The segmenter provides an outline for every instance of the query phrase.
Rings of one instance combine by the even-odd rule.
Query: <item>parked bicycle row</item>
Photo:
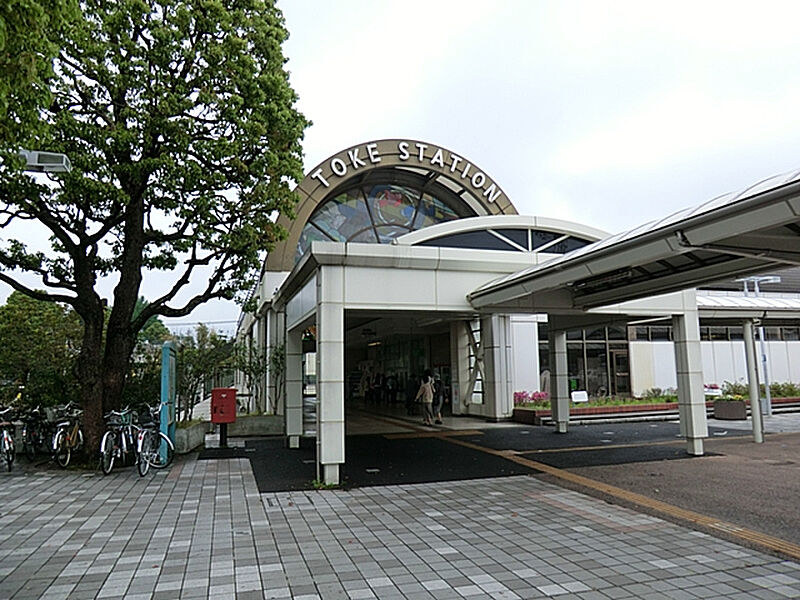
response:
[[[21,426],[21,443],[22,451],[30,462],[34,462],[39,455],[49,455],[60,467],[65,468],[69,465],[73,455],[83,448],[84,437],[81,425],[82,410],[75,404],[69,403],[62,406],[42,408],[38,407],[17,414],[13,407],[0,408],[0,454],[10,472],[16,456],[16,444],[15,440],[17,425]],[[144,476],[151,467],[158,469],[168,466],[174,458],[174,445],[167,435],[161,432],[159,420],[161,409],[160,404],[137,413],[129,408],[118,411],[112,411],[105,415],[106,431],[102,437],[99,452],[99,466],[104,474],[110,474],[115,466],[136,466],[140,475]]]

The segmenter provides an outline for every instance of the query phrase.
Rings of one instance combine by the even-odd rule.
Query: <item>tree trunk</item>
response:
[[[103,318],[102,307],[99,308],[99,315],[82,315],[84,326],[84,336],[77,367],[83,411],[82,425],[85,443],[83,451],[88,462],[99,450],[100,441],[104,432],[103,409],[103,383],[101,369],[103,334]]]

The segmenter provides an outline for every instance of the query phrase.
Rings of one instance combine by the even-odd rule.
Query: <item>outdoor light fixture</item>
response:
[[[26,171],[53,173],[61,173],[71,171],[71,164],[66,154],[60,153],[37,151],[21,150],[18,154],[26,160]]]
[[[758,327],[758,333],[760,345],[763,372],[764,376],[765,397],[762,412],[767,415],[772,415],[772,406],[768,363],[766,351],[764,328],[759,321],[753,320],[753,324]],[[749,293],[749,283],[753,283],[754,297],[758,298],[760,294],[759,284],[781,283],[781,276],[767,275],[765,276],[753,276],[735,280],[744,284],[744,295],[747,297]]]

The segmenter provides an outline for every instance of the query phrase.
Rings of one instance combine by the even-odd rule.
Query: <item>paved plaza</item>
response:
[[[0,494],[0,598],[12,600],[71,598],[181,599],[344,598],[570,598],[581,599],[800,598],[800,564],[746,548],[523,475],[496,478],[332,490],[259,493],[247,459],[199,460],[191,456],[181,458],[168,470],[141,479],[130,467],[109,475],[49,470],[3,474]]]

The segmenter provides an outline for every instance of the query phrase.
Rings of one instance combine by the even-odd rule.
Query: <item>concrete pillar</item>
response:
[[[748,378],[748,382],[751,412],[753,437],[755,443],[763,443],[764,439],[763,421],[760,406],[760,388],[759,384],[755,345],[754,324],[752,320],[749,319],[744,322],[743,327],[745,350],[745,355]]]
[[[339,469],[345,458],[344,390],[345,386],[344,367],[344,268],[339,266],[324,266],[319,268],[317,275],[317,304],[316,308],[317,320],[317,389],[318,407],[317,412],[318,462],[322,467],[322,475],[326,484],[340,484]]]
[[[251,395],[249,411],[265,412],[266,376],[266,369],[255,376],[255,390],[250,390]],[[265,356],[266,350],[266,342],[267,336],[266,332],[267,326],[266,316],[262,314],[257,317],[256,328],[256,335],[254,341],[254,349],[258,356]]]
[[[511,386],[508,339],[509,341],[507,316],[494,314],[481,320],[481,344],[484,349],[484,371],[485,377],[483,384],[485,404],[484,409],[484,416],[493,419],[509,418],[512,413],[512,396],[509,390]]]
[[[704,455],[703,438],[708,436],[704,390],[699,325],[696,304],[693,311],[690,305],[683,314],[672,315],[672,323],[678,393],[679,413],[681,433],[687,440],[687,452],[692,455]]]
[[[266,394],[267,404],[266,411],[270,414],[285,414],[285,373],[279,373],[274,371],[271,364],[270,358],[274,352],[279,350],[286,343],[285,328],[285,312],[269,309],[264,317],[268,323],[267,332],[267,345],[266,349],[267,357],[267,385]]]
[[[302,376],[303,371],[302,362],[302,329],[296,328],[286,333],[285,358],[285,384],[286,388],[285,403],[286,434],[290,448],[299,448],[300,441],[303,431],[303,404],[302,391],[303,387]]]
[[[549,333],[549,347],[551,374],[550,373],[551,405],[553,418],[556,424],[556,433],[566,433],[568,429],[569,415],[569,401],[567,349],[567,336],[565,330],[555,330],[551,329]]]
[[[465,321],[455,321],[450,324],[451,370],[452,388],[451,407],[454,415],[459,415],[468,412],[465,401],[466,388],[470,378],[469,367],[469,345],[466,327],[469,322]]]

